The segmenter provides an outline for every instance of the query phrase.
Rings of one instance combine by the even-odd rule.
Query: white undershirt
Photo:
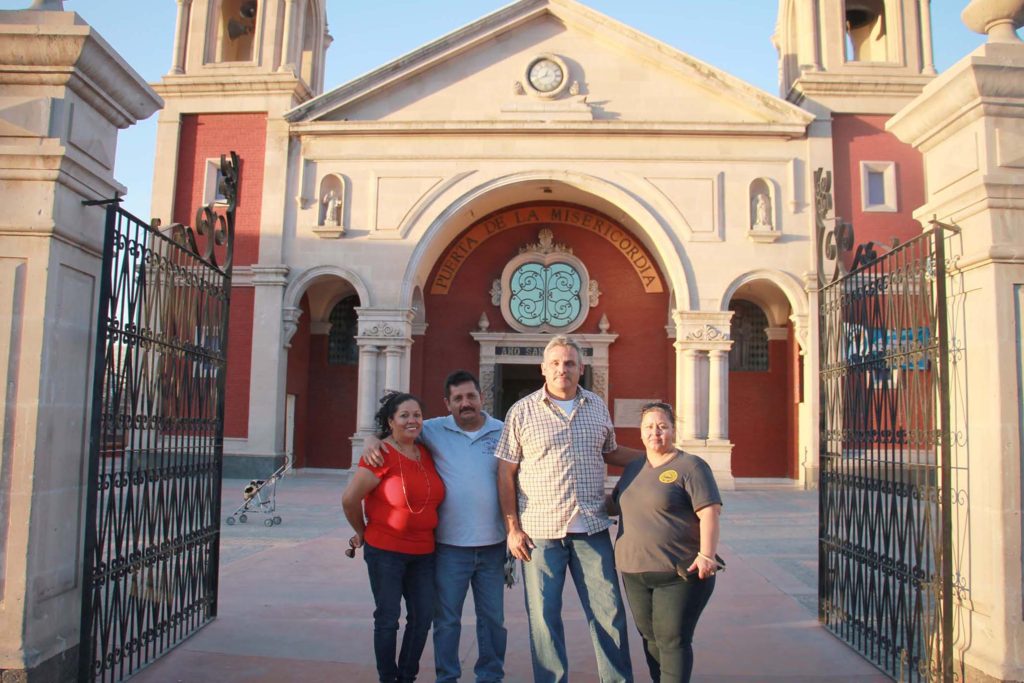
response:
[[[576,398],[574,397],[570,399],[566,400],[562,400],[554,398],[549,395],[549,399],[554,403],[561,407],[566,415],[571,415],[574,405]]]

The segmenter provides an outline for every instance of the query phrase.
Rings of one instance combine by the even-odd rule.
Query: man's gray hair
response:
[[[556,335],[546,344],[544,351],[545,358],[548,351],[556,347],[565,347],[575,349],[581,366],[584,361],[584,355],[581,346],[574,340],[564,335]]]

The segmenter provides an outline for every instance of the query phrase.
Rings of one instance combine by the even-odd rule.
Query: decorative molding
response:
[[[250,267],[252,275],[251,281],[253,286],[268,286],[285,287],[289,283],[287,278],[290,268],[286,265],[261,265],[257,264]]]
[[[291,341],[297,330],[302,313],[302,308],[286,306],[282,308],[282,346],[287,349],[291,347]]]
[[[756,243],[772,243],[778,241],[781,236],[779,232],[774,230],[764,230],[752,229],[747,232],[747,239]]]
[[[553,242],[553,232],[548,228],[543,228],[538,232],[538,242],[528,244],[520,248],[519,253],[535,253],[543,255],[556,254],[560,254],[573,255],[573,250],[569,247],[562,244],[557,244]]]
[[[721,341],[730,339],[729,332],[723,332],[716,327],[707,324],[702,328],[690,331],[684,339],[694,341],[704,340],[713,341]]]
[[[398,327],[393,327],[391,324],[383,322],[365,326],[361,328],[359,336],[370,338],[372,337],[381,338],[395,338],[404,336],[403,330]]]
[[[496,306],[500,306],[501,302],[501,291],[502,293],[501,279],[499,278],[493,280],[490,292],[492,305]]]

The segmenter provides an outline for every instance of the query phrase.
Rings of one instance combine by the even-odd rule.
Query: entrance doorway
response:
[[[503,420],[511,406],[517,401],[540,388],[543,384],[543,377],[540,371],[539,364],[500,364],[496,366],[495,379],[495,411],[494,416]],[[590,391],[592,383],[592,368],[584,365],[584,373],[579,385]]]

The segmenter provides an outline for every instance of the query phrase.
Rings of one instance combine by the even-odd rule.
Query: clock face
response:
[[[533,62],[529,68],[528,73],[529,81],[532,86],[542,93],[549,93],[557,89],[562,83],[564,79],[564,74],[561,66],[554,61],[548,58],[540,58]]]

